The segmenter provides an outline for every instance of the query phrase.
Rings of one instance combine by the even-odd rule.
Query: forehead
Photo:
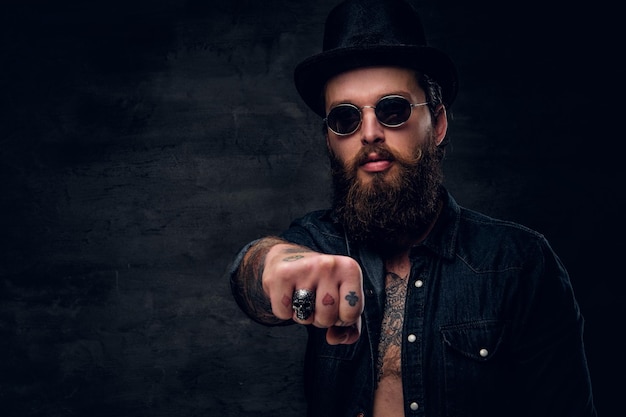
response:
[[[327,83],[325,89],[325,103],[330,104],[335,101],[354,100],[354,101],[375,99],[387,94],[419,95],[422,91],[418,84],[416,71],[407,68],[382,66],[355,69],[344,72],[330,79]]]

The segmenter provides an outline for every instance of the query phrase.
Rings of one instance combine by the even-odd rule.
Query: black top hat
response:
[[[457,75],[455,66],[448,56],[441,51],[427,45],[423,28],[418,14],[409,4],[401,0],[347,0],[335,7],[326,18],[323,46],[324,51],[301,62],[295,69],[294,77],[296,88],[306,104],[321,117],[325,117],[322,96],[323,89],[327,81],[334,76],[351,69],[377,65],[386,65],[412,68],[429,75],[441,86],[444,106],[450,107],[457,93]]]

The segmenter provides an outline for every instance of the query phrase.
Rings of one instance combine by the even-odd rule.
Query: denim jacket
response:
[[[493,219],[461,207],[447,193],[446,202],[434,228],[422,243],[412,248],[410,255],[411,268],[406,299],[402,352],[402,374],[406,416],[505,417],[525,416],[534,417],[596,416],[583,343],[583,321],[566,270],[543,236],[518,224]],[[342,417],[371,416],[376,379],[376,358],[385,301],[384,266],[381,257],[367,248],[352,244],[328,211],[316,211],[293,222],[281,236],[287,240],[323,253],[351,256],[358,261],[363,271],[365,300],[362,335],[353,345],[330,346],[325,340],[325,329],[308,326],[308,339],[305,364],[305,385],[309,417]]]

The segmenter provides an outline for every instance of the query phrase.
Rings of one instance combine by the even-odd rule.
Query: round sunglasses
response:
[[[373,106],[364,106],[360,108],[353,104],[349,103],[342,103],[332,108],[329,112],[324,121],[327,126],[331,131],[340,136],[345,136],[350,135],[358,130],[362,122],[362,110],[365,108],[370,108],[374,110],[377,119],[383,126],[390,127],[398,127],[404,124],[409,118],[412,112],[412,108],[427,105],[429,102],[419,103],[411,103],[404,97],[397,95],[389,95],[383,97]]]

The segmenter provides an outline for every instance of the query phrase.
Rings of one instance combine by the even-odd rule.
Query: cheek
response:
[[[414,134],[405,136],[400,138],[392,144],[389,140],[389,147],[402,155],[407,156],[413,155],[417,149],[423,148],[429,139],[428,131],[421,131]]]
[[[351,148],[347,142],[348,141],[328,141],[328,149],[331,155],[337,158],[341,161],[344,162],[348,160],[354,155],[355,151],[351,151]]]

